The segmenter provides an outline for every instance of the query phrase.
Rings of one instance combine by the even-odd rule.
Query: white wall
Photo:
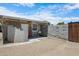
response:
[[[68,25],[59,25],[53,26],[55,25],[52,25],[48,26],[48,36],[53,36],[51,35],[58,37],[66,39],[68,39]]]
[[[14,42],[24,42],[28,41],[28,24],[21,24],[21,29],[19,29],[15,27],[15,33]]]

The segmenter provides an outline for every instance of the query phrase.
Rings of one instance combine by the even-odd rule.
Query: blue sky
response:
[[[0,3],[0,14],[3,15],[12,16],[26,18],[35,20],[44,21],[42,20],[47,21],[48,21],[53,24],[58,24],[56,23],[60,22],[64,21],[66,23],[70,22],[73,21],[71,22],[78,21],[79,19],[79,4],[77,3]]]

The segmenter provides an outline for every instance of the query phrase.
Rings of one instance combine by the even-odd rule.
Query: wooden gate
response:
[[[69,31],[68,36],[68,40],[74,42],[79,42],[79,23],[69,23],[68,26],[68,31],[69,29],[68,33]]]

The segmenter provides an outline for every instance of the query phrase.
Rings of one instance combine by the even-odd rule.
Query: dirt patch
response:
[[[42,38],[40,41],[28,44],[18,45],[19,46],[6,47],[0,48],[0,55],[7,55],[7,56],[11,55],[15,56],[13,55],[25,56],[23,55],[34,56],[42,56],[42,55],[46,56],[46,55],[50,56],[55,55],[60,55],[58,56],[63,55],[79,55],[79,51],[77,50],[79,50],[78,46],[79,48],[79,43],[69,42],[65,40],[56,38],[57,37],[50,37],[52,38],[48,37],[50,38],[46,37],[48,38]]]

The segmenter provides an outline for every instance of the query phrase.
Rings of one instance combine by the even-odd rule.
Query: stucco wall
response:
[[[2,27],[3,39],[4,41],[7,37],[7,25],[3,24],[2,23]]]
[[[58,37],[66,39],[68,39],[68,25],[59,25],[53,26],[55,25],[52,25],[48,26],[48,36],[53,36],[51,35]]]
[[[0,22],[0,45],[3,45],[3,37],[2,28],[2,24]]]
[[[8,32],[7,35],[7,40],[10,42],[14,42],[14,38],[15,32],[15,27],[12,25],[8,25],[7,28],[8,29],[7,32]]]
[[[4,34],[0,33],[0,45],[3,45],[3,35]]]

